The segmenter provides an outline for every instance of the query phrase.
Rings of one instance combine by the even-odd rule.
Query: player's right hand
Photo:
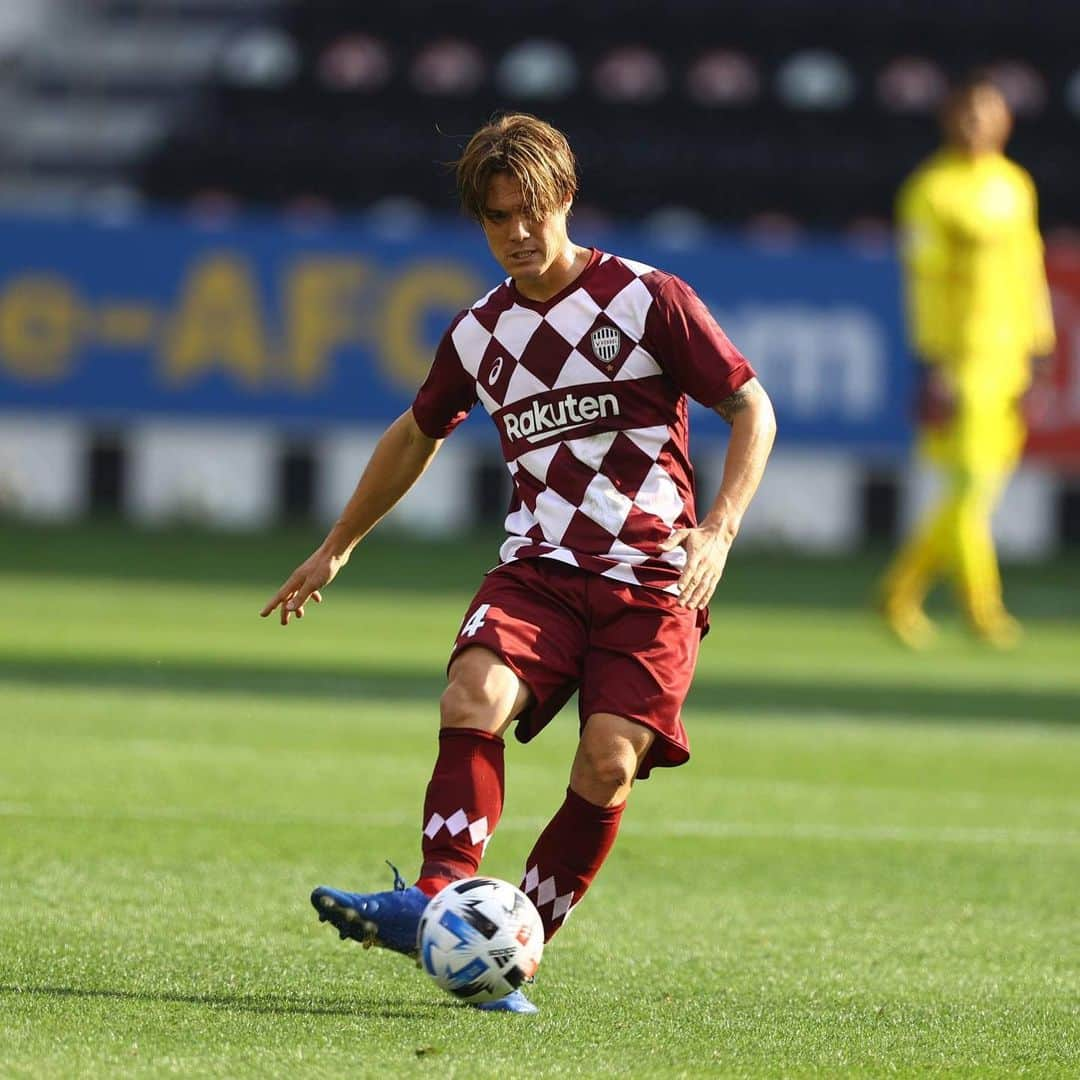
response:
[[[315,552],[296,569],[277,592],[264,606],[260,612],[260,617],[267,617],[280,607],[280,625],[286,626],[292,616],[302,620],[305,613],[305,605],[309,600],[322,603],[321,589],[331,582],[345,562],[345,557],[327,555],[320,549]]]

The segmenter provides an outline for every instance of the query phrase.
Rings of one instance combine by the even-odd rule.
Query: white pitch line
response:
[[[808,799],[865,798],[916,801],[924,807],[929,800],[949,806],[977,809],[989,805],[1000,809],[1006,801],[1027,808],[1039,807],[1070,815],[1080,813],[1080,798],[989,793],[954,789],[927,791],[907,787],[875,785],[850,785],[836,786],[796,781],[739,778],[724,778],[722,786],[725,793],[744,791],[753,793],[760,797],[793,797],[803,800]]]
[[[620,832],[631,835],[723,839],[881,841],[941,844],[997,844],[1067,846],[1080,845],[1080,831],[1000,826],[937,826],[873,825],[855,826],[827,823],[786,823],[728,822],[717,820],[679,820],[640,822],[631,819],[623,823]],[[202,812],[182,807],[150,807],[135,811],[104,812],[86,805],[52,806],[42,809],[26,803],[0,803],[0,817],[23,817],[44,820],[73,820],[149,824],[161,822],[204,827],[235,826],[321,828],[419,828],[419,817],[397,813],[344,815],[309,817],[268,813]],[[546,818],[512,817],[501,820],[499,828],[513,831],[538,830],[546,824]]]
[[[710,821],[674,821],[666,823],[659,831],[666,835],[713,838],[840,840],[875,840],[909,842],[990,844],[999,843],[1046,845],[1080,845],[1080,832],[1048,829],[986,826],[919,826],[885,825],[852,826],[824,823],[801,823],[777,824]],[[622,830],[644,835],[657,830],[628,821]]]

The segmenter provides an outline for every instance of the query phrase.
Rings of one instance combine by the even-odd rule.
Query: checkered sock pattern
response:
[[[504,788],[504,742],[499,736],[478,729],[464,728],[442,728],[439,734],[439,753],[426,793],[424,807],[424,825],[421,843],[423,860],[418,886],[430,895],[450,881],[474,875],[501,814]]]
[[[543,922],[546,940],[550,940],[583,896],[605,860],[615,840],[625,803],[609,808],[595,806],[568,788],[565,801],[540,836],[526,862],[526,871],[521,887],[537,907]]]

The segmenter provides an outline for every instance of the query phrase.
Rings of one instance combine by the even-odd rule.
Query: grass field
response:
[[[0,528],[0,585],[6,598],[0,641],[0,1076],[587,1076],[1080,1075],[1080,565],[1075,562],[1009,572],[1010,600],[1030,630],[1023,648],[1007,657],[979,649],[949,622],[937,652],[914,657],[892,646],[863,609],[878,560],[806,561],[736,554],[718,601],[687,715],[695,758],[637,787],[619,844],[591,894],[548,952],[532,995],[543,1011],[535,1018],[482,1015],[456,1005],[397,955],[362,951],[318,924],[306,895],[320,881],[358,889],[387,886],[386,857],[415,870],[420,797],[433,759],[436,704],[446,650],[494,544],[423,546],[376,539],[358,553],[321,608],[285,631],[255,613],[315,538],[303,533],[247,537],[133,533],[105,525],[71,531]],[[515,881],[534,834],[561,798],[576,729],[570,713],[530,747],[509,744],[507,809],[484,869]]]

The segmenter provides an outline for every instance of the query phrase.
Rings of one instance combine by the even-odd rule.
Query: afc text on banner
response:
[[[151,416],[249,419],[313,431],[325,426],[384,424],[406,408],[428,368],[439,335],[456,312],[495,287],[501,276],[477,230],[453,223],[424,228],[415,238],[395,239],[355,223],[303,231],[266,219],[211,230],[162,216],[122,226],[12,220],[0,223],[0,407],[8,411],[68,413],[110,423]],[[813,244],[773,253],[719,234],[696,250],[664,250],[631,229],[598,235],[599,246],[679,274],[691,283],[762,376],[777,406],[782,440],[788,445],[844,448],[870,457],[897,460],[909,446],[910,367],[903,344],[896,262],[828,244]],[[721,435],[726,425],[708,410],[696,410],[695,433]],[[488,439],[487,425],[470,422],[463,430]]]

